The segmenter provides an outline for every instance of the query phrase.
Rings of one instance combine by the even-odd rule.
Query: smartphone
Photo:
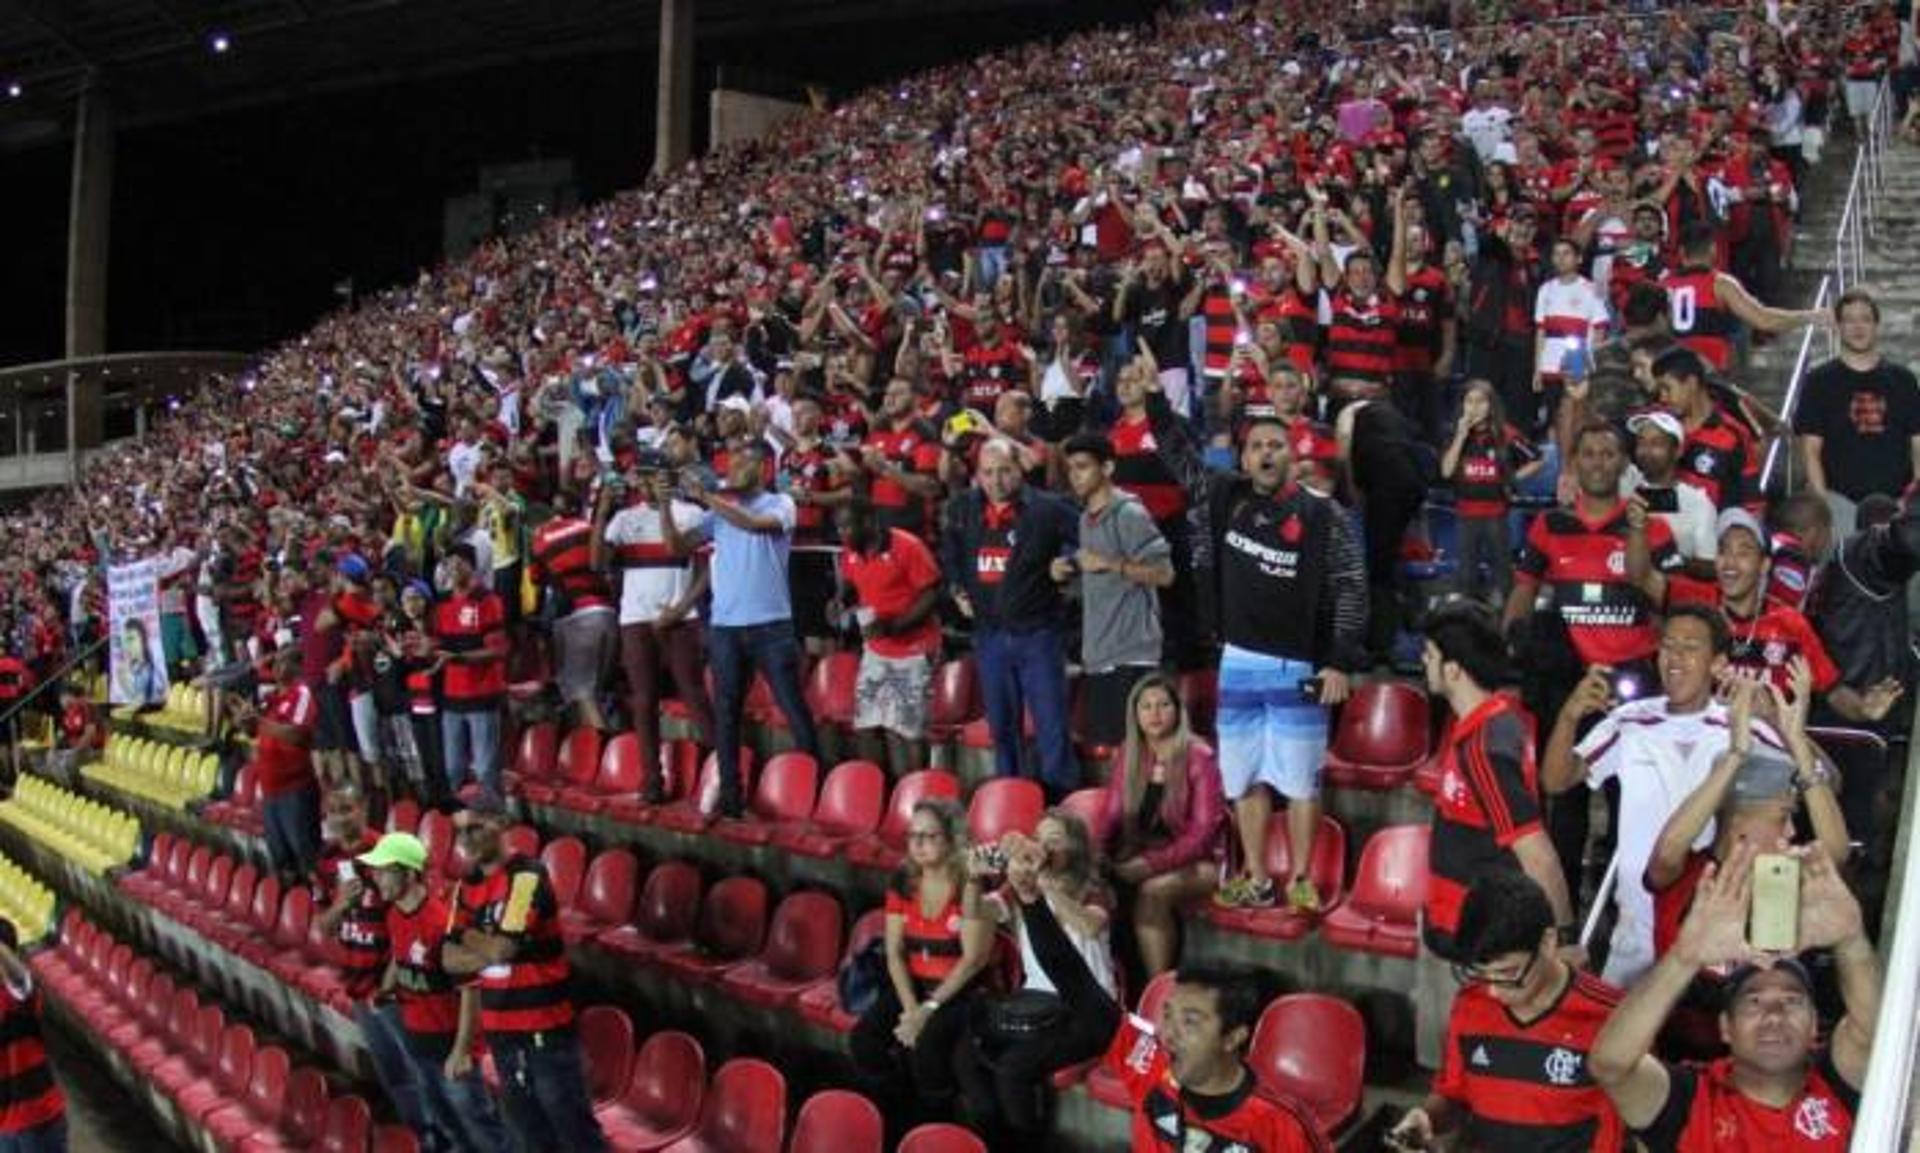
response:
[[[1800,862],[1798,858],[1782,854],[1761,854],[1754,859],[1748,942],[1755,949],[1774,952],[1790,952],[1796,948],[1800,881]]]
[[[1672,487],[1656,487],[1641,486],[1635,491],[1651,513],[1677,514],[1679,510],[1677,489]]]
[[[1638,679],[1630,674],[1621,674],[1616,676],[1612,684],[1613,696],[1621,702],[1633,700],[1639,695],[1640,687]]]

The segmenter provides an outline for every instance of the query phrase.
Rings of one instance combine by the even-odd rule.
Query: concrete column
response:
[[[106,353],[108,268],[115,132],[110,97],[97,79],[90,79],[80,96],[77,109],[70,196],[65,355],[69,358],[98,356]],[[102,394],[97,382],[83,385],[70,369],[67,385],[68,423],[67,452],[70,478],[77,476],[79,450],[99,445],[102,438]]]
[[[653,170],[657,175],[678,168],[690,157],[693,120],[693,84],[695,0],[661,0],[657,95],[656,148]]]

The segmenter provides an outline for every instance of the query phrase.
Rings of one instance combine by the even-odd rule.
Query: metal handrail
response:
[[[1810,365],[1813,342],[1819,329],[1809,325],[1803,331],[1795,363],[1780,410],[1781,428],[1769,446],[1760,481],[1760,492],[1771,492],[1775,470],[1784,455],[1786,463],[1786,487],[1791,490],[1794,477],[1794,455],[1791,449],[1793,420]],[[1834,276],[1830,274],[1821,278],[1811,309],[1820,310],[1830,306]],[[1831,355],[1836,340],[1830,330],[1827,334],[1828,350]]]
[[[110,637],[103,636],[83,648],[73,656],[59,669],[40,683],[0,714],[0,726],[4,726],[27,707],[32,702],[53,686],[63,683],[66,675],[81,663],[96,653],[109,642]]]
[[[1920,1031],[1920,847],[1914,843],[1916,821],[1920,821],[1920,773],[1907,772],[1892,885],[1888,895],[1886,924],[1891,927],[1891,945],[1883,948],[1884,974],[1878,1017],[1874,1024],[1874,1041],[1853,1132],[1852,1150],[1856,1153],[1887,1153],[1896,1149],[1907,1118],[1914,1077],[1917,1036]],[[1920,717],[1918,713],[1910,739],[1920,742]]]

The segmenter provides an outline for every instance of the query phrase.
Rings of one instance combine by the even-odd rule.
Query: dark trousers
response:
[[[410,713],[409,719],[418,765],[419,778],[415,783],[420,791],[419,799],[424,806],[446,810],[451,804],[451,796],[446,775],[443,737],[438,713]]]
[[[317,785],[308,784],[295,790],[265,798],[262,805],[264,830],[270,860],[278,874],[303,878],[311,876],[318,862],[320,847],[320,805]]]
[[[875,1086],[876,1092],[895,1101],[916,1099],[936,1112],[945,1110],[959,1087],[956,1072],[962,1048],[970,1042],[971,1008],[976,998],[970,989],[939,1007],[923,1027],[911,1051],[901,1046],[893,1034],[902,1012],[898,998],[890,981],[882,983],[876,1001],[855,1025],[849,1039],[851,1057],[857,1073]]]
[[[1431,445],[1439,446],[1443,407],[1443,392],[1447,383],[1439,379],[1430,371],[1401,371],[1394,375],[1391,392],[1394,406],[1402,412],[1417,429],[1423,441]]]
[[[1064,1028],[993,1051],[977,1040],[963,1045],[956,1071],[971,1119],[977,1124],[995,1124],[1011,1131],[1006,1137],[1032,1136],[1044,1128],[1051,1091],[1050,1076],[1058,1070],[1102,1055],[1119,1025],[1119,1014],[1110,1003],[1104,1011],[1072,1011]]]
[[[1376,484],[1366,490],[1363,508],[1366,548],[1365,559],[1368,583],[1368,647],[1375,660],[1390,659],[1396,632],[1403,616],[1400,591],[1401,549],[1406,532],[1422,509],[1426,493],[1416,488],[1401,489]]]
[[[1534,363],[1531,337],[1523,339],[1503,339],[1493,345],[1471,342],[1467,346],[1467,378],[1485,378],[1494,385],[1510,421],[1523,432],[1536,437],[1544,431],[1548,423],[1541,411],[1541,398],[1532,389]]]
[[[721,811],[736,814],[743,803],[738,757],[743,703],[755,671],[765,677],[779,707],[791,729],[796,748],[818,759],[820,755],[816,732],[801,688],[800,651],[791,621],[783,620],[748,626],[711,626],[708,633],[709,657],[714,674],[716,700],[713,733],[718,760]]]
[[[1052,795],[1063,796],[1077,785],[1077,771],[1073,761],[1068,710],[1065,652],[1059,632],[1051,628],[1022,633],[980,627],[974,637],[979,682],[985,698],[985,709],[994,744],[996,776],[1021,776],[1025,710],[1032,712],[1042,780]]]
[[[627,681],[632,728],[638,740],[642,765],[649,774],[656,773],[659,763],[659,707],[661,699],[660,671],[667,670],[702,739],[713,740],[714,723],[701,661],[700,627],[697,622],[684,621],[671,627],[642,622],[620,626],[621,659]]]
[[[504,1110],[509,1124],[526,1150],[560,1150],[601,1153],[607,1148],[605,1137],[593,1112],[580,1041],[572,1031],[520,1035],[490,1034],[488,1038],[502,1081]]]

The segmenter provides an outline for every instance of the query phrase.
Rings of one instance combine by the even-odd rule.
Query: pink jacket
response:
[[[1227,806],[1215,754],[1207,743],[1196,738],[1190,743],[1183,787],[1166,789],[1160,805],[1160,816],[1171,837],[1140,856],[1154,874],[1173,871],[1195,863],[1220,859]],[[1103,819],[1104,835],[1110,846],[1123,842],[1123,825],[1127,820],[1121,751],[1116,751],[1109,774]]]

